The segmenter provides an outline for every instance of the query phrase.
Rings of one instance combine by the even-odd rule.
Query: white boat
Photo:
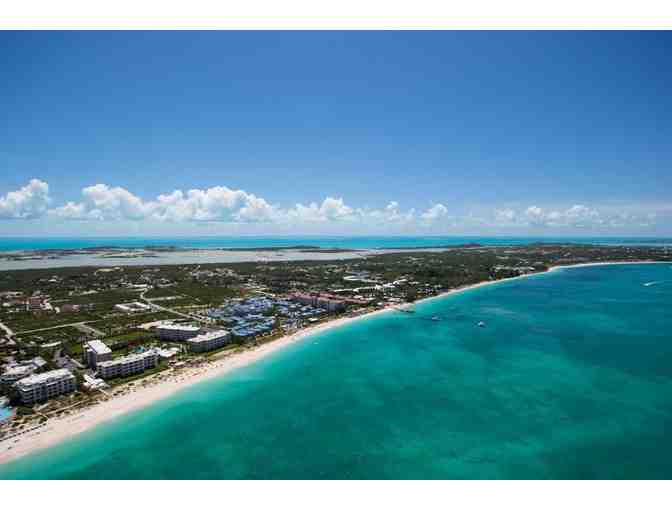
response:
[[[482,321],[481,321],[477,323],[477,326],[480,327],[485,327],[485,323]]]

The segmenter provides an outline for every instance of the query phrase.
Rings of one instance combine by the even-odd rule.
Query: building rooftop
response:
[[[34,371],[35,367],[31,365],[15,365],[6,368],[2,375],[19,375],[23,373],[28,373]]]
[[[17,384],[20,386],[25,385],[30,385],[44,383],[48,382],[52,380],[59,379],[66,377],[75,377],[68,369],[62,369],[58,369],[39,374],[35,374],[19,380]]]
[[[200,331],[200,326],[185,324],[163,324],[157,327],[157,329],[173,330],[186,331]]]
[[[40,368],[44,367],[47,363],[41,356],[37,356],[30,360],[30,364],[31,363],[38,368]]]
[[[209,341],[224,336],[229,335],[229,331],[221,329],[223,330],[219,330],[205,333],[192,338],[187,341],[189,343],[197,343]]]
[[[88,342],[87,341],[87,346],[91,349],[98,355],[103,355],[108,354],[112,352],[110,348],[106,344],[99,340],[93,340]]]
[[[113,360],[106,361],[100,362],[96,365],[99,367],[106,367],[111,366],[118,363],[122,363],[131,362],[143,359],[143,358],[157,355],[154,351],[150,350],[142,353],[136,353],[130,354],[126,356],[117,358]]]

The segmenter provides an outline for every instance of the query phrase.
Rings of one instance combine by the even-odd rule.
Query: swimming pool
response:
[[[0,407],[0,422],[1,422],[9,418],[13,415],[13,411],[8,407]]]

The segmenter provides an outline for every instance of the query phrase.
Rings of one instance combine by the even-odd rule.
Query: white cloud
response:
[[[537,225],[542,226],[546,224],[546,214],[543,209],[537,206],[531,206],[526,209],[525,214],[528,220],[531,225]]]
[[[342,198],[337,198],[327,197],[323,202],[319,210],[320,214],[324,216],[325,219],[332,221],[349,221],[355,218],[356,215],[354,209],[345,204]]]
[[[37,219],[48,213],[52,218],[69,220],[130,221],[140,222],[145,220],[170,223],[209,223],[218,222],[234,224],[258,223],[276,225],[280,230],[314,226],[325,231],[342,229],[362,232],[381,228],[388,231],[399,229],[408,232],[425,230],[440,233],[460,231],[477,233],[494,229],[522,232],[529,229],[549,231],[592,230],[601,232],[651,227],[669,226],[672,221],[672,207],[668,204],[611,204],[598,207],[580,204],[563,207],[552,207],[533,205],[526,207],[504,207],[485,210],[478,214],[449,215],[448,209],[443,203],[436,203],[422,212],[411,209],[404,210],[397,201],[392,200],[382,208],[355,207],[340,197],[328,196],[322,200],[285,208],[246,191],[217,186],[205,189],[177,190],[146,200],[126,189],[101,183],[82,189],[80,201],[71,201],[52,209],[48,208],[50,201],[48,183],[33,178],[27,185],[0,198],[0,219]]]
[[[65,205],[49,210],[49,215],[59,218],[72,220],[95,219],[103,219],[88,213],[89,212],[84,204],[82,203],[67,202]]]
[[[424,221],[432,223],[442,219],[446,218],[448,214],[448,210],[443,204],[439,203],[431,207],[425,212],[420,216]]]
[[[383,209],[372,209],[362,210],[362,216],[365,221],[367,221],[378,224],[410,224],[415,221],[416,217],[415,209],[411,209],[405,212],[402,212],[398,202],[394,201],[390,201]]]
[[[313,202],[307,205],[299,204],[288,210],[275,209],[275,219],[280,222],[299,223],[356,223],[364,225],[409,224],[415,220],[415,209],[410,209],[404,212],[396,201],[390,201],[383,209],[363,208],[355,208],[347,205],[342,198],[326,197],[322,203]]]
[[[495,222],[498,224],[505,224],[503,225],[514,224],[517,220],[518,216],[515,210],[506,208],[504,209],[496,209],[494,214],[495,218]]]
[[[49,191],[49,187],[47,183],[38,179],[32,179],[27,185],[18,190],[9,192],[4,197],[0,197],[0,218],[5,219],[34,219],[39,218],[46,213],[50,202]]]
[[[82,220],[86,219],[105,220],[118,220],[122,219],[133,220],[141,220],[147,218],[151,211],[151,204],[145,204],[140,198],[121,187],[112,188],[104,184],[97,184],[82,189],[83,201],[80,203],[68,202],[63,206],[53,209],[50,213],[60,218]]]
[[[574,205],[564,210],[553,210],[547,211],[540,207],[534,205],[527,208],[524,215],[527,220],[529,225],[541,227],[567,227],[588,228],[606,225],[608,222],[598,210],[582,205]]]
[[[98,184],[82,189],[83,200],[79,203],[70,202],[51,211],[54,216],[66,219],[91,220],[136,220],[153,219],[161,221],[192,222],[244,222],[269,221],[273,214],[273,208],[263,199],[240,190],[232,190],[226,187],[220,186],[203,190],[193,189],[185,193],[180,190],[158,196],[155,201],[145,201],[122,187],[110,187],[104,184]]]
[[[571,226],[584,227],[598,226],[604,224],[604,220],[601,215],[597,210],[581,205],[574,205],[565,211],[564,216],[565,221]]]
[[[314,222],[351,222],[358,221],[362,215],[362,210],[357,210],[345,204],[344,200],[340,198],[326,197],[321,204],[313,202],[308,205],[297,204],[291,209],[282,211],[278,211],[277,217],[278,221],[287,222],[311,223]]]
[[[155,202],[149,204],[152,215],[155,219],[166,221],[225,222],[259,222],[270,221],[275,213],[273,207],[263,199],[242,190],[232,190],[222,185],[204,190],[195,189],[189,190],[186,194],[179,190],[167,195],[160,195]]]

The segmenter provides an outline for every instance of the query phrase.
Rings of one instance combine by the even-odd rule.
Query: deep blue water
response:
[[[388,313],[316,335],[225,377],[200,384],[138,412],[116,419],[63,444],[0,467],[0,478],[329,478],[671,478],[672,469],[672,264],[637,264],[565,269],[475,289],[418,305],[416,314]]]
[[[432,247],[473,243],[479,243],[485,245],[518,245],[536,242],[566,242],[616,245],[620,244],[635,245],[672,245],[672,238],[636,237],[488,237],[466,236],[379,236],[335,237],[325,236],[261,237],[243,236],[233,237],[223,236],[219,237],[209,236],[207,237],[43,237],[39,238],[23,237],[0,237],[0,251],[40,249],[77,249],[101,246],[129,247],[162,246],[171,246],[189,248],[243,248],[276,247],[303,245],[317,246],[326,248],[366,249],[408,247]]]

